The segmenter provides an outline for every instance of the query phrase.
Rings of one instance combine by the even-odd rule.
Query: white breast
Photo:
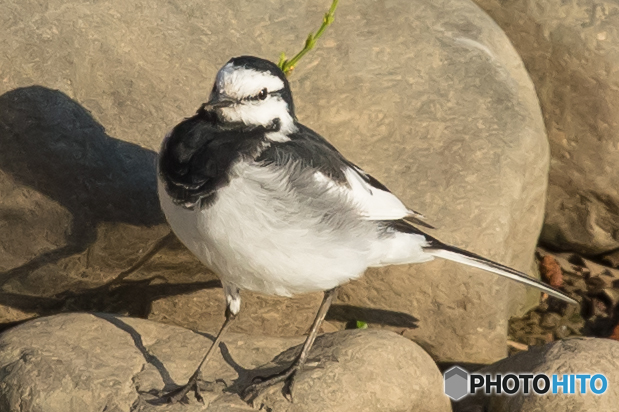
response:
[[[376,239],[376,228],[368,224],[337,231],[330,230],[324,219],[324,212],[305,208],[286,186],[286,179],[273,175],[272,171],[243,164],[237,166],[234,175],[229,184],[218,191],[215,203],[201,210],[188,210],[174,204],[161,185],[159,189],[162,207],[174,231],[183,243],[206,265],[218,274],[223,280],[244,289],[270,294],[287,296],[298,293],[327,290],[361,275],[368,267],[372,240]]]

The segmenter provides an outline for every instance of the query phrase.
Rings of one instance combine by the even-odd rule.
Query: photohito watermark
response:
[[[446,395],[456,401],[461,399],[470,394],[481,392],[488,395],[493,394],[513,395],[519,393],[526,395],[533,394],[543,395],[548,393],[557,394],[582,394],[591,393],[599,395],[603,394],[608,389],[608,379],[602,374],[555,374],[549,375],[541,373],[537,374],[530,373],[489,374],[470,373],[461,367],[455,366],[444,373],[444,390]]]

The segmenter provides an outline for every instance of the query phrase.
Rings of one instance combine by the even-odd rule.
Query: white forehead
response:
[[[242,67],[236,67],[231,63],[227,63],[218,73],[216,79],[217,90],[233,97],[239,97],[253,96],[259,93],[262,89],[266,88],[269,92],[284,89],[284,82],[279,78],[267,72],[262,72]]]

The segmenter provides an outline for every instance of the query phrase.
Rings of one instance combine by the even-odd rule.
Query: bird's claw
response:
[[[275,374],[265,378],[261,377],[257,377],[253,379],[253,383],[246,388],[245,389],[242,394],[243,400],[249,403],[253,403],[256,398],[268,388],[278,383],[283,381],[284,383],[282,390],[283,395],[289,402],[293,403],[293,390],[296,376],[301,367],[294,365],[289,368],[277,374]]]
[[[206,388],[203,381],[202,383],[199,379],[200,375],[196,373],[189,380],[187,384],[183,386],[172,391],[162,395],[161,398],[165,400],[168,404],[175,404],[179,402],[184,403],[188,403],[189,401],[186,394],[193,390],[196,400],[203,404],[204,404],[204,400],[200,392],[201,390]]]

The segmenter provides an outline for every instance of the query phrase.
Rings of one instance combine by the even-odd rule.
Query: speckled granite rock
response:
[[[596,255],[616,250],[619,246],[619,190],[616,183],[619,179],[619,46],[619,4],[615,1],[534,0],[516,1],[476,0],[496,21],[505,31],[520,54],[536,86],[547,126],[552,156],[547,207],[542,240],[553,247],[589,255]]]
[[[210,337],[181,328],[139,319],[100,314],[63,314],[31,321],[0,334],[0,409],[7,412],[54,411],[70,412],[111,411],[254,411],[235,394],[248,384],[254,376],[268,374],[286,367],[299,349],[302,338],[279,338],[229,334],[212,360],[203,370],[203,380],[215,382],[209,390],[202,392],[206,404],[200,404],[191,396],[186,404],[162,405],[152,393],[184,383],[193,372],[211,341]],[[356,330],[319,336],[310,355],[310,366],[319,360],[319,368],[307,368],[299,374],[294,389],[295,402],[291,403],[281,396],[281,387],[274,387],[255,403],[267,410],[296,412],[398,411],[410,410],[434,412],[452,411],[448,398],[443,395],[441,374],[429,355],[417,345],[391,332]]]
[[[605,411],[615,410],[619,399],[619,386],[615,384],[619,379],[619,342],[608,339],[586,338],[576,338],[553,342],[542,347],[533,347],[528,351],[522,352],[482,369],[478,373],[486,374],[527,373],[563,374],[578,373],[594,375],[599,373],[605,375],[608,380],[607,390],[601,395],[592,394],[589,390],[587,394],[580,394],[577,386],[575,395],[550,394],[525,396],[522,392],[511,396],[487,396],[479,395],[454,404],[454,410],[458,412],[472,412],[493,411],[516,412],[558,411],[563,410],[576,412]]]

